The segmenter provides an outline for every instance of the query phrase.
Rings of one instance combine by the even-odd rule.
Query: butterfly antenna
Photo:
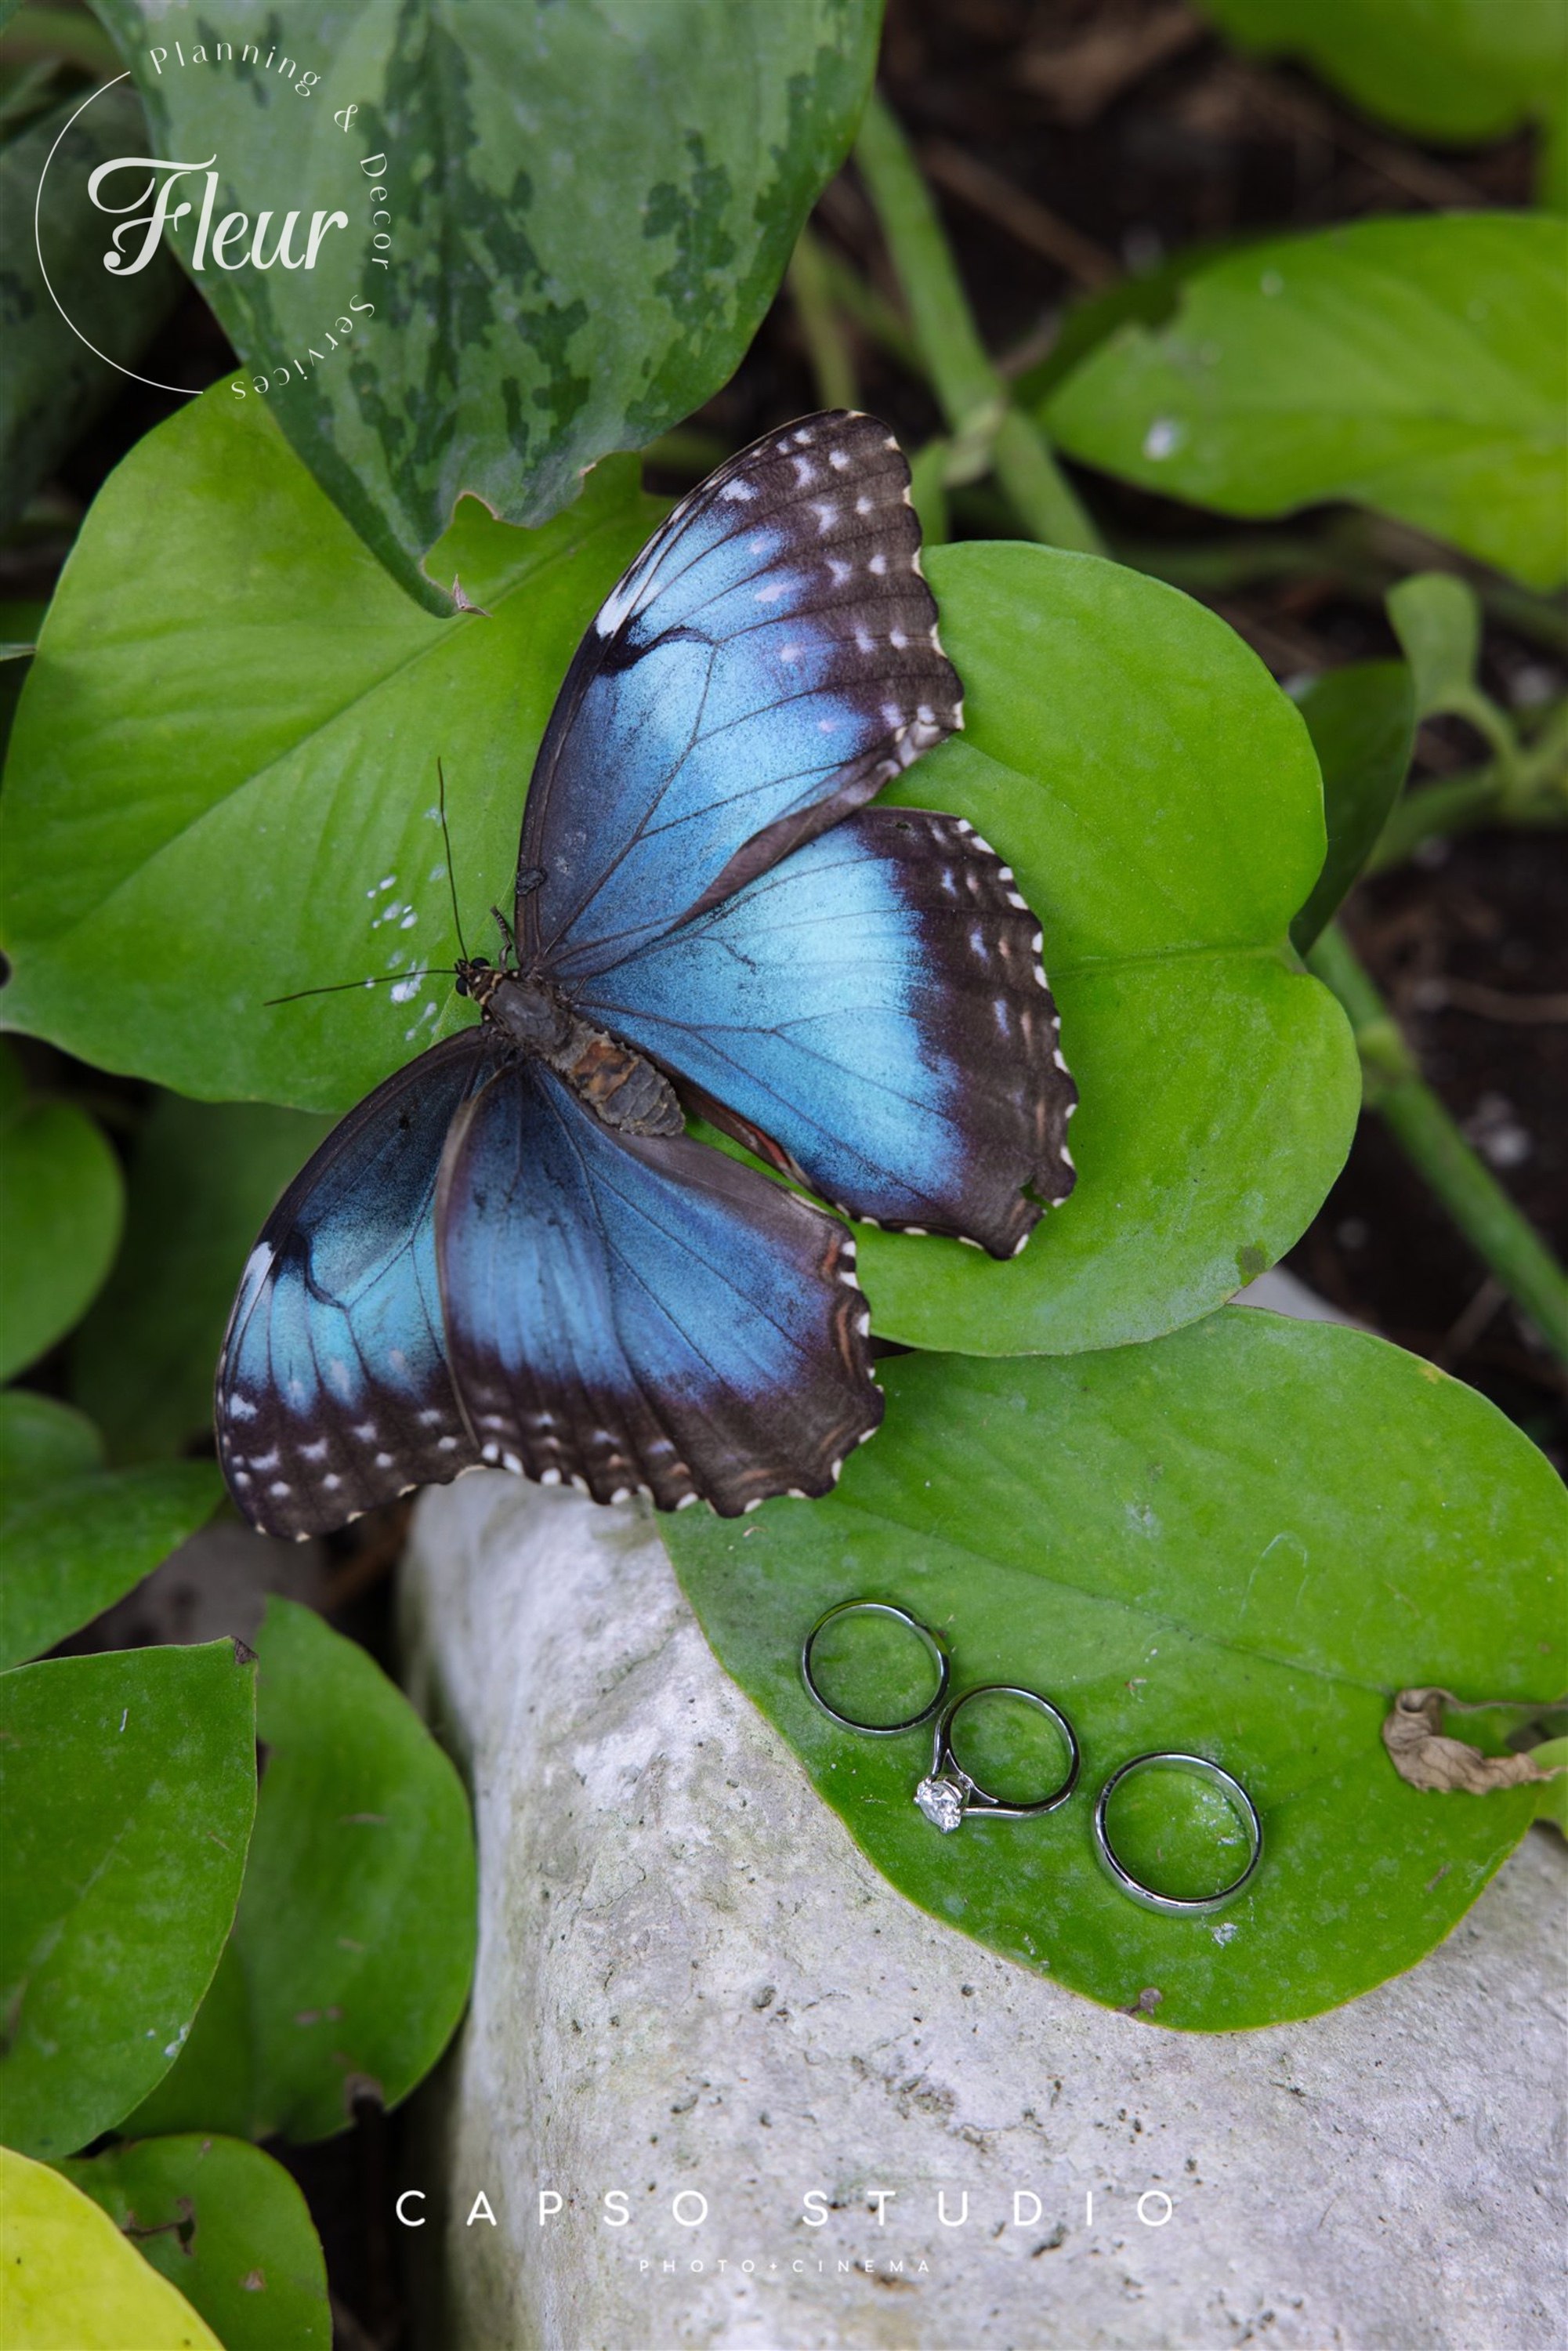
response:
[[[399,972],[368,977],[356,981],[330,984],[298,991],[275,998],[263,1000],[264,1009],[321,994],[364,988],[424,977],[448,976],[445,966],[411,972]]]
[[[470,960],[464,937],[455,888],[453,857],[446,816],[444,778],[443,763],[438,756],[438,805],[454,920],[462,957],[465,963]]]

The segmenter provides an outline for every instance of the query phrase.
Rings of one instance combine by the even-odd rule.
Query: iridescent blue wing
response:
[[[727,463],[681,503],[609,597],[571,663],[540,748],[525,811],[518,873],[544,877],[519,893],[517,914],[523,961],[567,982],[602,969],[701,906],[717,901],[849,812],[961,721],[959,681],[937,645],[935,603],[918,570],[918,522],[908,502],[908,470],[895,443],[876,419],[834,411],[766,437]]]
[[[299,1537],[328,1530],[417,1484],[444,1481],[480,1460],[455,1395],[442,1334],[433,1208],[441,1155],[454,1114],[497,1065],[483,1031],[472,1029],[434,1047],[379,1087],[335,1128],[278,1202],[248,1259],[220,1355],[215,1387],[219,1457],[235,1501],[253,1524],[269,1534]]]
[[[1058,1019],[1040,964],[1040,931],[1007,868],[963,820],[921,810],[883,807],[856,813],[719,904],[582,985],[576,1004],[695,1090],[695,1105],[851,1214],[885,1225],[956,1235],[1004,1257],[1020,1249],[1045,1205],[1065,1199],[1074,1177],[1064,1134],[1077,1095],[1058,1045]]]
[[[443,1169],[436,1209],[440,1275],[451,1366],[485,1458],[548,1483],[576,1482],[603,1502],[645,1489],[665,1509],[703,1498],[731,1516],[775,1493],[827,1491],[845,1455],[880,1422],[883,1399],[870,1374],[866,1301],[853,1284],[853,1242],[841,1224],[783,1187],[687,1137],[640,1138],[605,1127],[539,1062],[510,1062],[459,1112]]]

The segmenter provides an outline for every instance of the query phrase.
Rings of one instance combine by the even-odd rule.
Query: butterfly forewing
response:
[[[690,1139],[616,1135],[538,1062],[507,1066],[459,1114],[443,1171],[437,1215],[441,1280],[450,1359],[484,1458],[549,1483],[577,1482],[602,1502],[644,1489],[667,1509],[704,1497],[727,1516],[778,1493],[827,1491],[844,1457],[881,1419],[882,1397],[870,1374],[866,1302],[853,1283],[853,1241],[837,1222],[779,1186]]]
[[[479,1459],[448,1375],[436,1271],[434,1203],[440,1158],[455,1112],[496,1065],[485,1033],[475,1029],[436,1046],[381,1086],[336,1127],[280,1199],[251,1254],[222,1348],[215,1387],[219,1457],[236,1503],[263,1532],[298,1537],[329,1529],[417,1484],[444,1481]]]
[[[908,467],[884,426],[871,417],[831,411],[772,434],[726,465],[679,506],[606,601],[573,661],[540,748],[525,814],[518,867],[546,878],[517,904],[525,957],[569,982],[602,969],[743,883],[844,815],[961,721],[959,682],[937,643],[936,605],[918,569],[918,522],[908,502]]]

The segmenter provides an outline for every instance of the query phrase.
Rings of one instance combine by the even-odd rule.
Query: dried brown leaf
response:
[[[1495,1789],[1552,1778],[1555,1772],[1542,1771],[1528,1752],[1490,1757],[1469,1744],[1441,1732],[1444,1707],[1462,1705],[1449,1692],[1434,1687],[1401,1689],[1382,1726],[1382,1738],[1396,1771],[1409,1784],[1427,1792],[1485,1793]]]

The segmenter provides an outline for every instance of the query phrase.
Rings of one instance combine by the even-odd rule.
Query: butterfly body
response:
[[[577,1015],[560,992],[544,977],[465,958],[457,967],[457,988],[478,1003],[483,1018],[520,1053],[540,1060],[559,1075],[607,1126],[640,1134],[681,1134],[685,1121],[674,1088],[643,1054]]]
[[[506,964],[464,957],[455,978],[481,1017],[387,1080],[337,1127],[277,1206],[246,1266],[217,1366],[218,1451],[236,1503],[264,1531],[305,1537],[405,1490],[489,1462],[611,1501],[640,1490],[671,1510],[702,1499],[729,1516],[778,1494],[821,1495],[883,1414],[848,1217],[964,1238],[1005,1257],[1073,1184],[1064,1130],[1076,1101],[1040,960],[1040,932],[1008,868],[961,819],[866,802],[962,719],[957,680],[939,646],[902,455],[875,419],[835,412],[783,429],[730,460],[675,509],[601,607],[563,680],[527,793]],[[800,1190],[685,1134],[683,1106],[701,1112]]]

